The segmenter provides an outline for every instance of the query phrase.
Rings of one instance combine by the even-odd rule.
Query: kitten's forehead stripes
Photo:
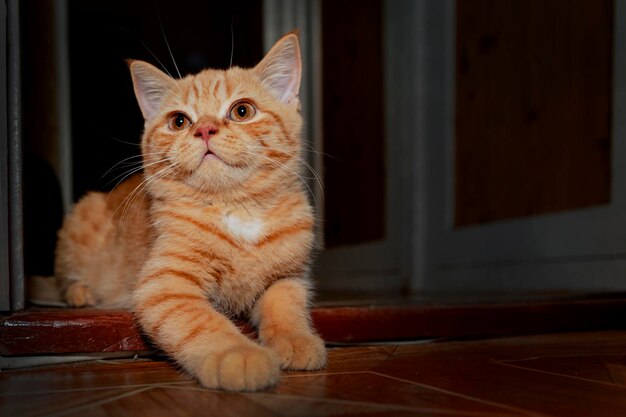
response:
[[[226,96],[231,97],[233,92],[233,86],[231,81],[229,78],[225,78],[225,86]]]
[[[217,91],[220,86],[220,81],[216,79],[216,80],[213,81],[212,93],[211,93],[214,98],[218,99]]]
[[[193,79],[195,80],[191,83],[191,88],[187,90],[187,95],[186,102],[189,103],[200,101],[200,91],[197,84],[198,84],[197,79]]]
[[[202,86],[201,86],[199,81],[198,78],[194,78],[192,84],[192,89],[198,101],[199,100],[201,99],[200,95],[201,89]]]
[[[233,103],[243,95],[243,91],[237,88],[237,84],[228,76],[227,71],[210,70],[182,80],[182,85],[185,91],[180,95],[178,99],[174,99],[173,106],[185,111],[191,116],[194,122],[204,114],[212,114],[217,117],[226,117],[229,110]]]
[[[225,71],[216,72],[208,73],[205,75],[212,75],[211,79],[212,87],[211,94],[213,98],[219,101],[223,100],[227,96],[226,92],[226,88],[224,86],[226,83],[228,78]],[[201,75],[197,78],[201,78],[206,79],[206,77],[201,76],[205,74],[200,74]]]

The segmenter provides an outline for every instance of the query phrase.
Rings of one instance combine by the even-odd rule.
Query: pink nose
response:
[[[201,137],[203,140],[208,141],[212,135],[216,134],[218,132],[218,128],[213,125],[207,124],[209,125],[203,125],[198,127],[195,132],[194,135],[196,137]]]

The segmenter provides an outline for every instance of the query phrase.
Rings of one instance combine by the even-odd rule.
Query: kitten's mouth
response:
[[[203,161],[207,159],[216,159],[223,162],[223,161],[216,153],[211,150],[209,146],[207,146],[207,149],[204,155],[203,160]]]
[[[223,162],[221,158],[211,151],[207,151],[204,156],[203,159],[203,161],[213,159],[218,160]]]
[[[222,157],[212,150],[210,144],[208,145],[200,164],[201,166],[205,161],[210,162],[211,160],[215,160],[227,166],[234,168],[239,168],[240,165]]]

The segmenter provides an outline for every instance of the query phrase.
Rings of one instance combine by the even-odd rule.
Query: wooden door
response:
[[[452,291],[494,291],[562,289],[596,291],[626,288],[626,161],[624,113],[626,109],[625,8],[619,1],[507,1],[459,0],[430,5],[432,20],[421,43],[439,38],[440,52],[430,47],[421,69],[429,89],[426,93],[425,127],[420,150],[429,157],[419,171],[426,191],[420,205],[421,244],[415,288]]]

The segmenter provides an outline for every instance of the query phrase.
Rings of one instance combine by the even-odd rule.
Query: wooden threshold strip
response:
[[[575,331],[626,329],[626,294],[618,297],[490,304],[431,305],[324,307],[313,309],[313,320],[315,327],[326,341],[337,343],[371,342],[433,338],[470,338]],[[134,321],[131,313],[124,311],[107,311],[92,309],[38,309],[13,314],[2,318],[0,326],[0,356],[22,355],[144,351],[153,349]],[[245,332],[253,331],[246,323],[239,323]]]

